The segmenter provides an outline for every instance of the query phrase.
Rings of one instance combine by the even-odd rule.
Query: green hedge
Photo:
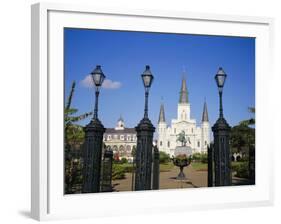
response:
[[[166,153],[162,151],[160,151],[159,154],[159,162],[160,164],[164,164],[170,162],[170,158],[169,154]]]
[[[127,173],[131,173],[133,171],[133,167],[132,164],[125,163],[123,164],[117,163],[113,163],[112,170],[112,180],[123,179],[125,179],[125,174]]]
[[[192,161],[197,162],[199,162],[201,157],[201,153],[195,153],[193,154],[192,155]]]
[[[235,176],[241,178],[249,178],[249,171],[248,162],[235,162],[237,163],[232,163],[232,171],[236,172]]]
[[[192,161],[195,162],[208,163],[208,154],[206,153],[194,153],[192,156]]]
[[[126,158],[122,158],[120,161],[120,163],[124,164],[129,162],[128,161]]]
[[[123,167],[118,164],[113,164],[112,169],[112,180],[124,179],[125,177],[125,172],[126,174],[124,167]]]

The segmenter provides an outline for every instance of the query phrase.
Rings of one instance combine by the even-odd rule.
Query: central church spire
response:
[[[185,76],[183,76],[182,81],[181,89],[180,94],[179,103],[188,103],[188,93],[187,89]]]
[[[160,109],[159,118],[158,123],[163,122],[165,122],[165,119],[164,106],[162,102]]]

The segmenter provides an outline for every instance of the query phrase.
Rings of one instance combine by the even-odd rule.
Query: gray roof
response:
[[[186,83],[185,77],[183,77],[182,82],[181,88],[180,95],[179,103],[188,103],[188,93]]]
[[[208,122],[209,121],[208,116],[207,105],[205,101],[204,104],[202,118],[202,122],[205,122],[203,121]]]
[[[158,123],[163,122],[165,122],[165,118],[164,107],[163,102],[160,107],[160,110]]]
[[[125,128],[121,130],[117,130],[114,128],[107,128],[105,132],[105,134],[136,134],[135,128]]]

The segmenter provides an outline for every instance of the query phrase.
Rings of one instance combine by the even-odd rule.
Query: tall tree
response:
[[[248,148],[249,146],[254,144],[255,140],[255,129],[248,126],[243,123],[239,123],[241,124],[235,126],[231,128],[230,142],[232,150],[232,152],[240,152],[244,154],[247,154]]]
[[[254,146],[255,144],[255,128],[252,126],[255,125],[255,118],[249,118],[251,119],[244,120],[240,122],[239,123],[239,124],[231,128],[230,142],[232,150],[232,152],[240,152],[246,154],[250,146]],[[248,111],[253,114],[255,113],[255,109],[254,107],[250,107],[249,106]]]

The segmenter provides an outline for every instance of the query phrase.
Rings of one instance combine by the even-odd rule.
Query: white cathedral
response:
[[[201,125],[197,126],[196,120],[190,117],[191,108],[190,103],[188,98],[188,94],[185,77],[183,77],[182,82],[177,112],[177,119],[171,119],[171,126],[168,126],[166,122],[165,117],[164,107],[163,103],[161,104],[159,117],[157,129],[158,138],[157,143],[159,150],[167,153],[173,157],[176,146],[181,146],[182,143],[177,140],[179,134],[184,132],[186,140],[186,146],[191,148],[193,153],[197,152],[202,153],[207,153],[207,147],[210,143],[210,126],[208,117],[207,106],[206,101],[204,104]]]

